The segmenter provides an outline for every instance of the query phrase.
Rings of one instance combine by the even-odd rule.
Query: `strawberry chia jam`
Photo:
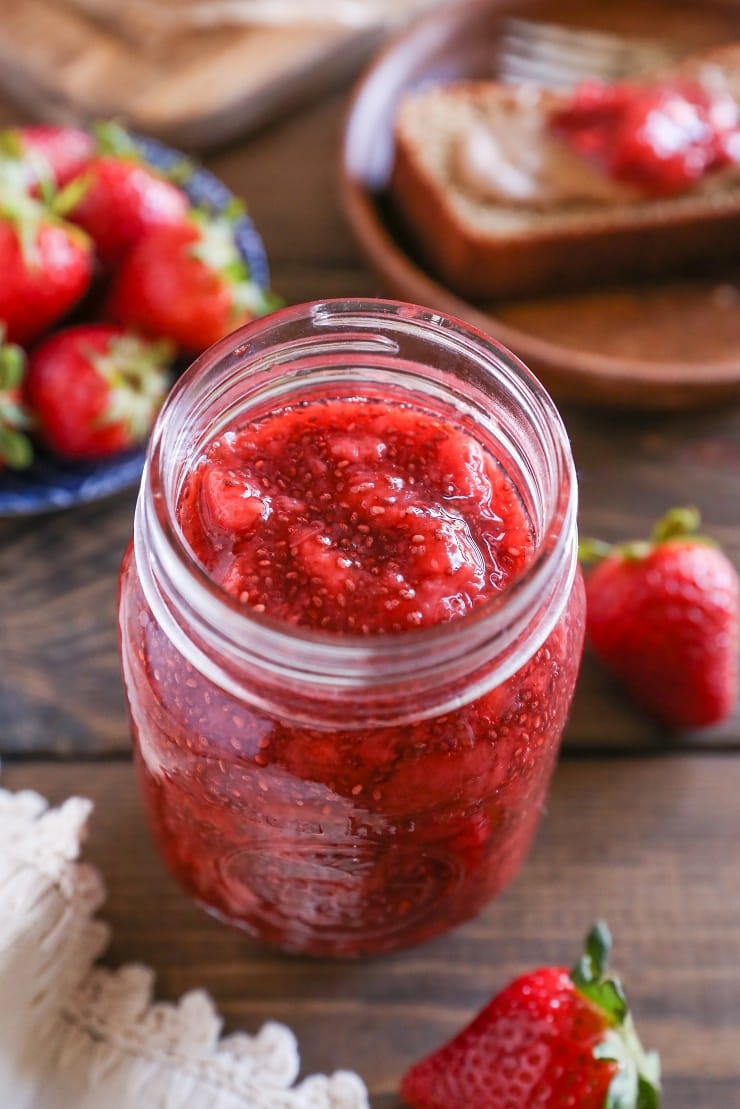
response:
[[[550,116],[550,126],[575,152],[600,166],[614,179],[633,186],[646,195],[667,197],[689,189],[706,175],[740,164],[740,108],[718,73],[714,72],[714,83],[703,84],[699,81],[675,81],[654,85],[629,84],[604,85],[594,80],[587,81],[577,88],[570,102]]]
[[[290,308],[244,328],[205,353],[173,391],[153,436],[136,515],[134,539],[122,567],[120,602],[121,647],[139,778],[151,825],[167,864],[185,888],[211,912],[286,950],[344,956],[380,952],[419,942],[474,915],[517,871],[536,831],[574,686],[583,640],[584,594],[576,563],[575,484],[567,438],[554,406],[531,374],[502,348],[464,325],[426,310],[392,302],[341,301]]]

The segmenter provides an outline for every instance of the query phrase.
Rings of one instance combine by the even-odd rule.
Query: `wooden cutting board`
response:
[[[38,119],[69,122],[116,116],[143,132],[156,135],[177,146],[192,149],[214,145],[256,127],[352,74],[382,37],[382,29],[361,30],[332,26],[225,28],[185,32],[158,45],[146,46],[132,41],[80,11],[53,0],[2,0],[0,7],[0,87]],[[398,16],[407,19],[425,5],[425,0],[396,0]]]

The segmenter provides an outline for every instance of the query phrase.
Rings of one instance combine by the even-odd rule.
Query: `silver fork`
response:
[[[503,22],[497,59],[497,75],[504,81],[564,89],[572,88],[585,78],[594,77],[609,83],[660,68],[676,60],[679,52],[663,43],[643,38],[627,38],[615,33],[589,30],[512,17]]]

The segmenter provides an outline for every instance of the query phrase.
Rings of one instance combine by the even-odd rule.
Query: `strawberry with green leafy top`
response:
[[[645,1052],[640,1044],[620,981],[606,972],[612,936],[602,922],[587,937],[584,954],[571,972],[561,967],[546,967],[517,978],[490,1002],[455,1038],[410,1069],[402,1080],[401,1095],[409,1109],[658,1109],[660,1102],[660,1069],[657,1054]]]
[[[63,187],[81,172],[94,150],[94,140],[88,132],[72,127],[45,125],[34,125],[0,132],[0,178],[6,172],[16,171],[16,178],[24,189],[38,192]]]
[[[185,352],[199,353],[240,325],[271,310],[278,302],[251,278],[246,262],[239,253],[234,236],[234,222],[239,213],[235,210],[217,218],[193,211],[189,220],[178,226],[152,232],[139,242],[123,260],[112,285],[108,309],[111,318],[121,324],[135,328],[149,335],[170,338]]]
[[[82,167],[78,178],[79,198],[68,213],[68,218],[83,228],[93,238],[100,261],[106,266],[115,265],[128,250],[150,232],[163,227],[176,226],[184,220],[189,209],[189,202],[183,191],[144,161],[132,140],[123,129],[114,124],[100,124],[95,130],[97,144],[95,153]]]
[[[58,332],[37,348],[30,357],[25,392],[27,401],[35,416],[37,435],[44,444],[60,455],[73,459],[104,457],[140,444],[147,436],[166,393],[169,382],[168,371],[174,348],[167,342],[148,342],[119,328],[103,325],[81,325]]]
[[[613,546],[592,539],[581,542],[581,561],[597,564],[587,577],[587,636],[595,653],[623,684],[635,700],[660,721],[672,727],[697,727],[717,723],[731,714],[737,698],[738,678],[740,585],[737,572],[723,552],[709,539],[699,535],[700,515],[695,509],[674,509],[657,524],[650,541],[639,541]]]
[[[78,228],[72,226],[42,204],[27,196],[5,194],[0,199],[0,321],[4,322],[8,339],[12,342],[27,344],[59,320],[79,301],[88,289],[93,272],[94,258],[91,240]]]
[[[22,385],[25,372],[25,354],[19,346],[4,343],[3,330],[0,326],[0,471],[6,467],[13,469],[22,469],[30,465],[33,455],[31,444],[26,432],[31,428],[31,419],[22,402]]]

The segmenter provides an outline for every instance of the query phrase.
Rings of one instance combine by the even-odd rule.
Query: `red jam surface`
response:
[[[499,467],[472,436],[434,417],[400,405],[390,408],[381,401],[334,400],[290,408],[250,426],[229,432],[213,443],[186,485],[179,507],[180,523],[188,543],[215,580],[246,605],[290,623],[333,632],[365,635],[398,632],[451,620],[488,599],[522,571],[532,554],[532,532],[516,492]]]
[[[445,714],[404,725],[325,729],[297,726],[231,696],[196,670],[176,651],[145,604],[131,550],[122,570],[121,611],[122,648],[140,779],[151,822],[166,862],[187,890],[215,914],[289,950],[336,955],[375,953],[419,942],[472,916],[517,872],[535,833],[571,699],[582,646],[584,602],[580,575],[549,638],[507,682]],[[333,399],[285,409],[250,426],[235,427],[213,442],[184,484],[178,514],[184,536],[211,576],[245,604],[295,625],[369,636],[412,634],[415,628],[457,618],[494,595],[525,568],[533,552],[532,529],[514,485],[497,461],[471,435],[432,415],[398,404]]]
[[[740,162],[740,109],[729,94],[711,91],[698,82],[680,82],[651,86],[624,84],[609,86],[591,80],[578,87],[570,104],[550,115],[550,126],[575,152],[602,167],[613,179],[635,187],[647,195],[668,196],[687,190],[707,174]]]

